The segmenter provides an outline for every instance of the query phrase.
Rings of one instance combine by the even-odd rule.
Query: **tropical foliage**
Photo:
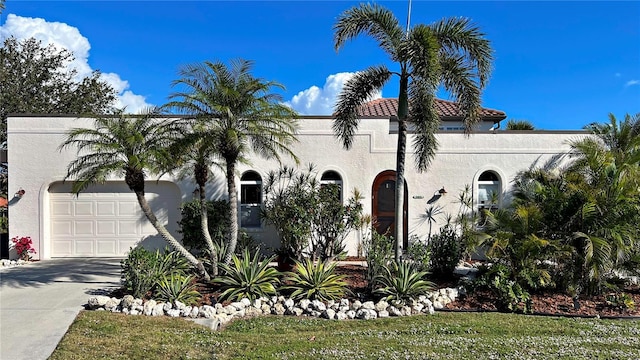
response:
[[[273,81],[267,81],[254,77],[251,73],[253,62],[245,60],[233,60],[228,67],[223,62],[208,62],[185,66],[179,70],[180,79],[174,81],[173,85],[182,89],[170,96],[171,101],[165,106],[184,114],[191,116],[191,127],[197,135],[198,140],[191,143],[202,156],[193,159],[196,177],[201,176],[201,181],[206,181],[205,173],[213,160],[219,160],[219,164],[224,168],[230,205],[229,212],[230,225],[227,235],[227,251],[225,255],[225,264],[229,263],[237,245],[238,222],[237,193],[235,180],[237,163],[247,162],[249,153],[281,161],[281,153],[297,159],[288,147],[296,140],[295,134],[297,130],[296,113],[288,107],[282,104],[282,99],[277,93],[271,93],[272,89],[283,89],[282,85]],[[203,224],[203,233],[207,229]]]
[[[307,168],[302,170],[293,167],[285,166],[269,173],[264,185],[265,197],[264,207],[261,211],[261,217],[266,223],[274,226],[280,238],[282,251],[288,253],[297,259],[302,259],[306,249],[311,258],[324,260],[333,259],[344,251],[344,241],[348,234],[357,228],[362,214],[361,195],[356,189],[345,205],[342,200],[340,186],[336,184],[321,184],[314,166],[310,163]]]
[[[640,233],[636,225],[640,219],[640,134],[639,116],[627,116],[620,122],[612,114],[608,123],[591,124],[586,127],[594,135],[582,137],[571,142],[571,151],[567,158],[555,158],[543,167],[534,167],[519,174],[514,181],[513,202],[509,208],[490,213],[485,230],[489,236],[483,243],[489,247],[489,254],[506,263],[511,270],[509,277],[527,289],[554,285],[553,278],[558,287],[575,294],[584,293],[598,293],[613,285],[609,281],[617,270],[637,271]]]
[[[459,105],[467,133],[479,121],[480,95],[489,78],[493,56],[489,42],[481,31],[467,19],[461,18],[444,19],[429,25],[419,24],[405,30],[391,11],[377,4],[361,4],[343,12],[338,18],[334,26],[334,46],[337,51],[348,41],[363,35],[373,38],[400,70],[394,72],[384,65],[372,66],[356,74],[346,82],[338,98],[335,108],[334,132],[347,149],[352,146],[355,132],[358,126],[358,109],[386,84],[394,74],[399,76],[399,87],[397,119],[399,128],[397,151],[395,217],[395,259],[399,262],[403,241],[403,205],[405,160],[407,132],[410,125],[414,132],[413,143],[417,171],[423,171],[428,168],[437,148],[436,133],[440,120],[435,107],[435,93],[441,86],[448,91]]]
[[[311,259],[305,259],[304,262],[297,261],[293,272],[289,273],[285,280],[291,283],[289,285],[283,286],[281,290],[294,290],[291,294],[291,298],[296,299],[306,299],[326,301],[339,299],[344,295],[346,287],[345,276],[336,274],[335,270],[337,263],[335,262],[330,263],[323,261],[318,261],[314,263]]]
[[[155,293],[155,299],[170,303],[181,302],[187,305],[191,305],[196,304],[201,295],[197,290],[197,286],[195,282],[195,277],[191,275],[186,276],[176,272],[172,272],[171,274],[164,276],[158,281]]]
[[[161,174],[174,161],[170,145],[181,135],[183,128],[179,122],[159,117],[160,113],[157,109],[148,109],[137,115],[129,115],[120,110],[111,116],[103,116],[95,118],[93,128],[76,128],[69,131],[66,138],[59,148],[60,150],[70,148],[77,151],[78,157],[67,166],[67,173],[64,180],[73,180],[72,191],[78,194],[93,184],[105,182],[110,176],[123,177],[126,184],[136,195],[137,201],[146,217],[166,242],[188,260],[191,265],[196,268],[201,276],[208,280],[209,276],[202,263],[197,259],[177,240],[169,233],[164,224],[160,222],[151,208],[145,196],[145,186],[148,174]]]
[[[526,120],[517,120],[511,119],[507,121],[506,130],[534,130],[535,128],[533,124],[530,121]]]
[[[220,295],[220,299],[240,300],[241,298],[246,297],[252,300],[264,296],[276,295],[276,289],[275,285],[280,282],[279,273],[275,268],[268,266],[274,258],[268,258],[264,260],[260,261],[260,256],[258,252],[251,255],[248,250],[245,250],[240,258],[235,254],[232,255],[232,262],[230,265],[224,264],[220,264],[222,275],[218,276],[214,281],[220,285],[223,291]]]
[[[392,300],[401,302],[405,302],[416,298],[420,295],[424,295],[435,288],[434,284],[426,279],[428,273],[423,271],[417,271],[413,265],[409,262],[404,261],[399,263],[393,262],[391,267],[387,266],[383,267],[384,271],[383,274],[378,276],[377,282],[380,287],[374,290],[373,294],[379,295],[383,296],[386,300]]]

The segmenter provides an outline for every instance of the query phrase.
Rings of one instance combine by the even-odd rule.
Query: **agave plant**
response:
[[[417,271],[410,262],[402,262],[398,263],[394,262],[392,268],[385,266],[383,274],[378,276],[377,280],[381,287],[373,291],[374,294],[381,295],[387,300],[396,300],[402,302],[415,298],[420,295],[423,295],[434,289],[435,285],[431,282],[425,279],[428,273],[424,271]]]
[[[344,295],[346,288],[345,275],[335,274],[336,262],[329,263],[328,261],[319,261],[314,264],[310,259],[306,259],[304,263],[296,261],[294,272],[289,272],[286,278],[291,284],[283,287],[283,289],[293,290],[291,297],[294,299],[308,299],[325,301],[339,299]]]
[[[179,273],[171,273],[170,275],[164,276],[158,281],[156,289],[155,297],[159,300],[172,303],[175,301],[179,301],[188,305],[195,304],[201,295],[196,289],[196,285],[193,280],[196,278],[193,275],[185,276]]]
[[[273,257],[260,261],[257,250],[252,257],[246,248],[240,259],[236,254],[232,255],[232,264],[221,264],[222,275],[217,278],[215,282],[221,285],[223,291],[219,299],[226,299],[237,300],[246,297],[252,300],[264,296],[275,295],[276,291],[275,284],[279,283],[279,273],[274,267],[269,267],[269,263],[273,261]]]

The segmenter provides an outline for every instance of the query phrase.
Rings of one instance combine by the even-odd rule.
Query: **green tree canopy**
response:
[[[68,70],[66,66],[74,60],[72,53],[65,49],[61,50],[52,45],[43,46],[41,41],[31,38],[19,41],[14,37],[8,37],[0,49],[0,107],[1,130],[0,142],[6,141],[6,124],[8,113],[58,114],[98,114],[106,112],[114,104],[116,97],[116,91],[108,84],[100,79],[100,72],[96,71],[79,81],[75,80],[78,71],[74,69]]]

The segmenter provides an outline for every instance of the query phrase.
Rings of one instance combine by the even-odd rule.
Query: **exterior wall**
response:
[[[420,214],[424,213],[427,203],[440,188],[444,187],[448,193],[432,203],[443,207],[444,212],[455,215],[458,210],[457,195],[467,185],[473,186],[482,171],[491,170],[500,175],[503,193],[507,191],[515,174],[537,162],[541,164],[555,155],[569,150],[566,140],[583,136],[585,132],[517,131],[479,131],[466,138],[460,131],[438,133],[439,150],[428,171],[419,174],[414,170],[413,153],[407,153],[406,178],[408,190],[408,215],[409,233],[424,237],[429,227],[420,221]],[[25,196],[10,200],[10,236],[32,236],[39,258],[48,258],[48,189],[50,184],[63,180],[69,162],[75,158],[76,152],[72,150],[59,151],[58,147],[70,128],[91,126],[91,120],[66,117],[9,117],[8,125],[9,195],[24,188]],[[390,121],[386,119],[362,119],[350,150],[345,150],[331,130],[332,120],[328,117],[311,117],[300,121],[299,142],[292,147],[302,164],[314,163],[319,175],[328,170],[336,171],[342,177],[344,198],[348,198],[354,188],[358,188],[365,198],[363,202],[365,213],[371,213],[372,184],[377,175],[386,170],[395,170],[397,135],[390,133]],[[277,161],[254,158],[251,165],[239,165],[236,181],[240,190],[240,175],[248,170],[256,170],[265,180],[268,172],[279,167]],[[278,247],[277,235],[271,230],[263,227],[246,230],[256,239],[271,247]],[[217,172],[207,191],[210,198],[226,198],[226,187],[223,172]],[[195,185],[191,182],[166,177],[162,179],[177,183],[183,201],[192,198]],[[348,252],[355,255],[358,242],[357,235],[353,233],[348,240]],[[409,136],[407,148],[410,152],[413,138]],[[286,164],[293,165],[292,159],[283,159]]]

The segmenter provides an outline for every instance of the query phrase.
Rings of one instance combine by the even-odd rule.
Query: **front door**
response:
[[[373,218],[374,226],[377,232],[389,236],[394,236],[395,226],[395,199],[396,171],[388,170],[378,174],[374,181],[372,189],[372,200]],[[405,181],[404,191],[403,222],[403,248],[407,249],[408,243],[407,219],[408,211],[408,189]]]

